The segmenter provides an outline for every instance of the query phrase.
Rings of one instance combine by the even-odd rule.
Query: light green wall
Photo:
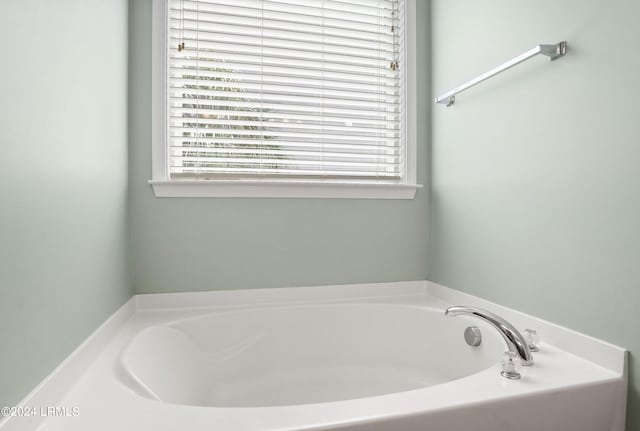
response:
[[[0,17],[0,119],[0,406],[12,406],[24,396],[131,294],[126,240],[127,228],[127,0],[4,0]]]
[[[419,191],[415,200],[409,201],[286,199],[218,199],[156,198],[147,182],[151,177],[151,0],[134,0],[131,11],[131,66],[130,125],[133,252],[135,289],[138,293],[223,289],[275,287],[321,284],[423,279],[426,275],[426,243],[427,191]],[[419,182],[426,184],[429,103],[428,54],[428,25],[419,25],[418,58]],[[418,17],[421,23],[428,22],[427,2],[419,2]]]
[[[540,0],[533,2],[504,0],[433,0],[433,93],[446,90],[540,43],[569,42],[569,55],[550,64],[546,58],[536,58],[459,96],[455,108],[434,107],[432,119],[432,194],[430,206],[429,279],[510,306],[610,341],[631,349],[631,383],[629,409],[629,430],[640,430],[640,361],[640,197],[640,58],[638,54],[640,3],[634,0]]]

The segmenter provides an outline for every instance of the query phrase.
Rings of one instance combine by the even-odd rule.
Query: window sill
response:
[[[337,198],[360,199],[414,199],[417,190],[423,185],[411,184],[365,183],[331,182],[325,181],[276,181],[204,180],[190,181],[186,180],[166,181],[152,180],[148,182],[152,185],[156,197],[199,197],[250,198]]]

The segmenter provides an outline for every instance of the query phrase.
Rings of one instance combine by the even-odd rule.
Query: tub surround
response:
[[[62,406],[62,401],[72,387],[82,379],[85,372],[100,356],[106,347],[118,334],[136,312],[135,297],[131,298],[117,310],[88,337],[25,397],[17,406],[24,407],[35,407],[37,414],[32,416],[0,418],[0,429],[15,431],[33,431],[41,425],[45,417],[41,416],[41,409],[51,407]]]
[[[344,199],[282,199],[240,198],[198,199],[156,198],[148,182],[151,178],[151,86],[149,80],[152,74],[151,44],[152,0],[130,1],[130,60],[129,135],[131,174],[131,217],[133,276],[135,293],[151,293],[208,290],[222,286],[226,289],[247,289],[424,279],[427,275],[427,231],[429,112],[431,108],[429,89],[429,25],[417,26],[417,84],[416,88],[418,128],[418,184],[425,184],[412,200]],[[419,24],[430,22],[428,2],[418,0],[416,13]]]
[[[256,290],[137,295],[119,316],[117,332],[108,324],[110,341],[79,379],[72,372],[68,380],[72,388],[60,397],[56,405],[77,406],[80,412],[78,417],[48,418],[41,423],[42,431],[136,429],[171,430],[186,426],[190,429],[277,430],[344,429],[356,430],[366,426],[368,430],[388,429],[417,430],[427,421],[437,429],[450,430],[473,426],[475,430],[491,429],[528,418],[522,430],[552,429],[554,425],[567,429],[623,431],[626,396],[626,353],[623,349],[550,323],[429,282],[412,282]],[[450,341],[463,344],[463,329],[472,323],[480,326],[487,341],[486,347],[495,347],[494,365],[466,377],[439,385],[363,398],[322,403],[266,407],[200,407],[160,402],[133,390],[127,374],[120,366],[121,355],[136,334],[148,327],[165,327],[172,322],[204,316],[214,317],[249,309],[270,313],[275,310],[299,307],[330,307],[338,305],[353,307],[410,307],[440,314],[448,306],[454,304],[472,305],[490,310],[504,317],[520,329],[535,328],[542,337],[541,352],[534,355],[535,365],[523,371],[522,381],[509,381],[499,376],[498,363],[504,349],[497,333],[471,319],[441,317],[447,328],[459,328],[459,339]],[[3,431],[26,430],[24,418],[13,418],[0,427]],[[419,341],[431,328],[418,329],[409,336]],[[131,317],[122,325],[122,320],[132,311]],[[327,329],[331,330],[332,321],[326,321]],[[85,366],[75,364],[70,360],[66,366]]]
[[[0,163],[0,406],[13,406],[102,322],[131,296],[132,289],[129,259],[127,105],[128,0],[7,0],[0,3],[0,57],[4,61],[0,70],[0,142],[2,149]]]
[[[640,36],[640,2],[631,0],[581,0],[521,2],[508,0],[433,0],[432,4],[432,70],[434,95],[475,75],[542,41],[568,40],[568,55],[553,63],[543,59],[527,62],[462,94],[454,107],[432,106],[432,147],[428,279],[530,313],[623,346],[630,350],[629,431],[640,431],[640,312],[640,209],[639,140],[640,60],[636,47]]]

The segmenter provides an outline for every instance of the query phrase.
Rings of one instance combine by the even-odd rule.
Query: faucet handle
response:
[[[530,351],[533,352],[538,352],[539,350],[538,345],[540,340],[536,330],[530,329],[525,329],[524,332],[524,337],[528,345]]]
[[[508,379],[516,380],[521,378],[520,369],[521,363],[520,359],[515,352],[509,351],[505,351],[501,365],[502,367],[501,375]]]

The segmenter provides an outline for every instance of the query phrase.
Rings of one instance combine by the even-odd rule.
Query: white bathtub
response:
[[[122,365],[136,391],[153,399],[179,404],[218,407],[265,407],[321,403],[370,397],[425,388],[468,376],[494,366],[501,349],[498,337],[489,332],[479,348],[471,348],[464,343],[462,334],[466,325],[463,320],[444,316],[441,310],[407,305],[387,304],[336,304],[259,309],[217,313],[188,319],[165,325],[148,327],[135,336],[122,355]]]
[[[392,430],[397,431],[496,431],[505,430],[623,431],[626,397],[625,350],[497,305],[426,282],[392,284],[137,296],[132,317],[116,332],[92,363],[55,404],[79,408],[79,417],[46,417],[39,431],[128,431],[212,431]],[[451,304],[473,305],[496,311],[520,329],[531,327],[540,332],[543,342],[532,367],[522,367],[523,379],[511,381],[499,376],[499,362],[506,347],[493,328],[467,317],[445,317],[442,311]],[[464,344],[463,331],[470,324],[481,327],[483,343],[477,349]],[[13,420],[6,431],[35,429]]]

